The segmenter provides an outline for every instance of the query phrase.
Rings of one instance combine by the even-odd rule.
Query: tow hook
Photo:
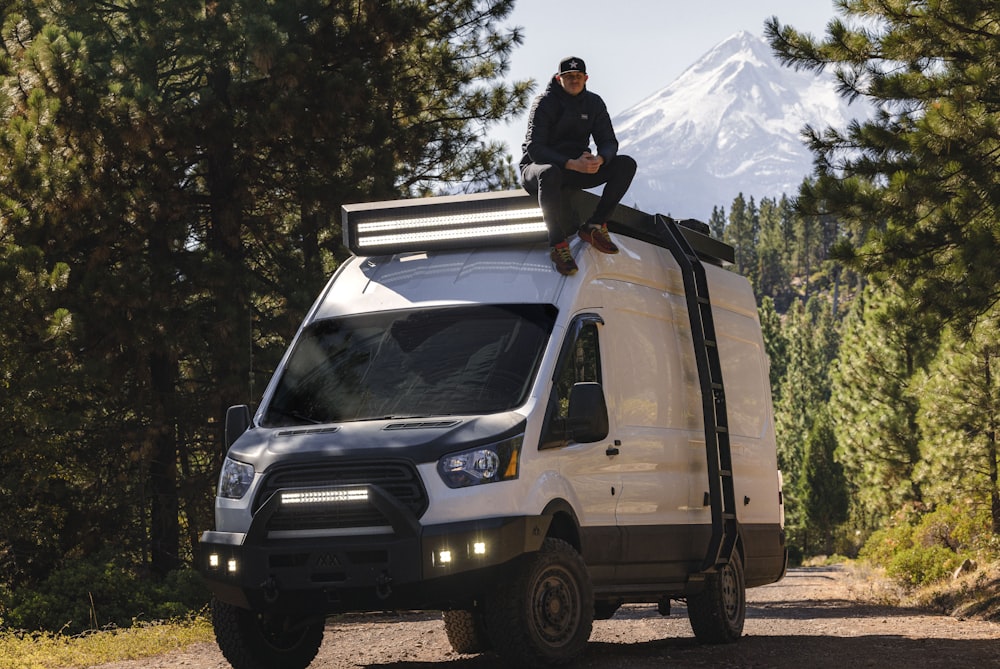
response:
[[[266,603],[271,604],[275,603],[278,599],[280,594],[278,584],[275,578],[271,576],[260,585],[263,593],[264,599]]]
[[[380,600],[387,600],[391,594],[391,587],[392,579],[387,572],[382,572],[376,579],[376,594]]]

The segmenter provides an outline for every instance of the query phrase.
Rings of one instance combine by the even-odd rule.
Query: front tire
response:
[[[454,651],[461,654],[477,654],[490,650],[491,646],[486,631],[484,617],[481,611],[477,610],[456,610],[443,612],[443,619],[447,637]]]
[[[286,616],[266,616],[212,599],[212,621],[217,643],[224,656],[234,669],[306,669],[317,654],[322,642],[325,624],[324,619],[296,621]]]
[[[687,598],[688,615],[695,637],[700,643],[711,644],[735,643],[742,635],[746,610],[745,582],[742,562],[738,551],[734,551],[729,563],[719,571],[706,577],[704,590],[700,593]]]
[[[496,589],[486,606],[486,628],[494,647],[513,667],[542,667],[569,663],[583,653],[591,633],[594,611],[593,592],[584,560],[571,545],[559,539],[546,538],[540,551],[526,558],[508,582]]]

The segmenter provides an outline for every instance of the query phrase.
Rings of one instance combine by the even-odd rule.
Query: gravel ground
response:
[[[845,567],[793,568],[780,583],[749,590],[744,638],[736,645],[700,646],[694,640],[683,603],[675,603],[670,617],[661,617],[653,606],[625,606],[609,621],[596,621],[587,651],[575,667],[587,669],[678,669],[710,667],[732,669],[858,669],[864,667],[922,669],[1000,668],[1000,624],[956,618],[884,605],[876,583],[859,578]],[[342,617],[327,625],[322,648],[310,669],[429,669],[434,666],[455,669],[500,669],[506,666],[494,655],[456,655],[447,640],[440,614],[406,613]],[[197,644],[181,651],[143,660],[107,664],[93,669],[229,669],[215,644]]]

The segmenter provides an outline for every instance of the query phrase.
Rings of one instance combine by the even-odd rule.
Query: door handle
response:
[[[610,457],[615,456],[620,454],[621,440],[614,440],[614,446],[609,446],[606,450],[606,455]]]

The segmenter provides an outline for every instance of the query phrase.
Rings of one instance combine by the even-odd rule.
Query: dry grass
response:
[[[864,562],[856,561],[851,561],[843,565],[849,570],[848,588],[852,598],[856,601],[882,606],[890,606],[894,607],[902,605],[907,596],[905,588],[900,584],[887,577],[884,570]]]
[[[912,593],[911,600],[914,605],[930,608],[958,618],[968,618],[1000,622],[1000,563],[989,563],[980,566],[973,571],[922,588]]]
[[[836,562],[848,572],[848,586],[851,597],[855,600],[883,606],[908,607],[929,610],[962,619],[972,619],[1000,622],[1000,563],[992,562],[979,566],[975,570],[916,589],[889,578],[884,569],[864,561],[841,559],[833,560],[820,556],[806,561],[805,566],[820,566]]]
[[[8,632],[0,633],[0,669],[76,669],[122,660],[141,659],[184,647],[193,643],[213,640],[211,624],[205,617],[197,617],[189,620],[139,625],[131,628],[92,632],[72,637],[48,633],[24,633]]]

